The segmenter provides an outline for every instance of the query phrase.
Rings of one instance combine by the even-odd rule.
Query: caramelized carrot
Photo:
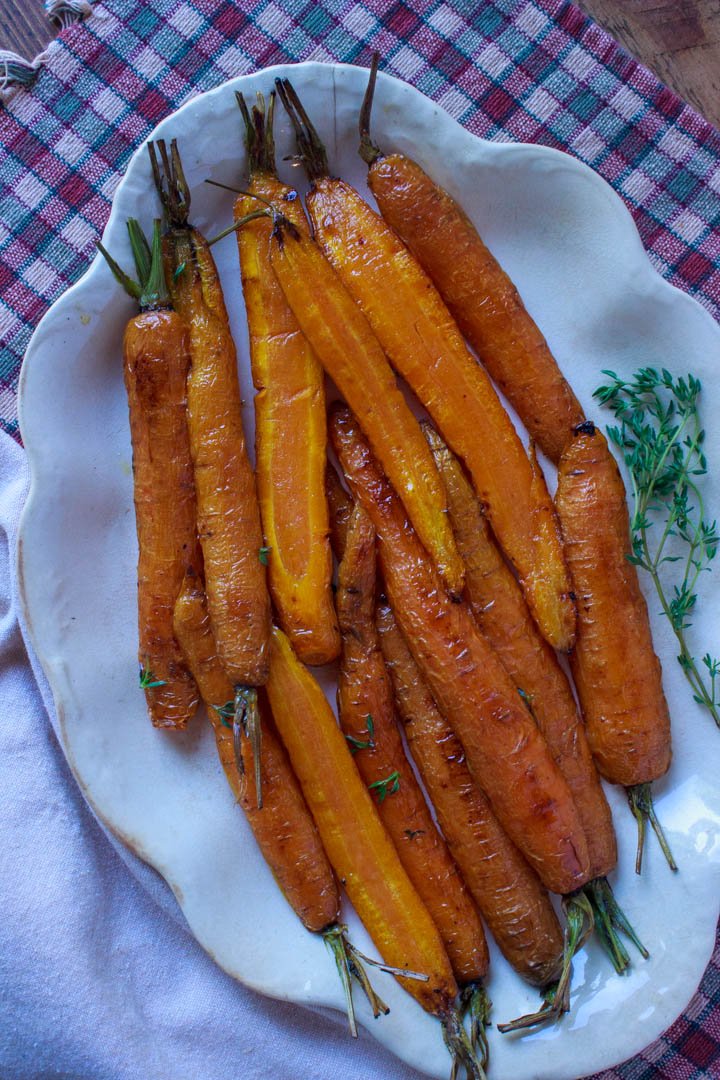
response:
[[[409,647],[440,708],[462,742],[471,770],[488,797],[501,824],[535,869],[546,887],[558,893],[569,893],[587,881],[589,859],[583,831],[571,794],[539,731],[498,658],[478,630],[466,605],[451,601],[406,519],[401,505],[379,468],[350,411],[337,407],[332,410],[330,428],[332,441],[353,491],[373,523],[377,533],[380,562],[388,597]]]
[[[303,662],[323,665],[339,655],[340,639],[331,593],[332,559],[328,537],[328,513],[323,484],[327,444],[324,374],[287,303],[270,264],[269,240],[272,224],[268,217],[259,217],[236,232],[249,331],[251,369],[255,387],[256,479],[267,557],[269,587],[279,622]],[[250,117],[242,95],[237,95],[246,124],[246,142],[250,164],[249,194],[239,196],[235,204],[235,218],[245,217],[258,207],[258,198],[278,206],[297,229],[307,232],[307,224],[299,195],[276,176],[272,130],[274,93],[270,98],[266,117],[262,97]]]
[[[525,307],[516,287],[481,239],[475,227],[454,199],[431,179],[416,162],[400,153],[384,155],[369,137],[369,123],[376,69],[374,65],[361,117],[361,155],[369,166],[368,183],[384,218],[408,246],[439,291],[462,332],[517,412],[533,438],[552,461],[556,464],[576,425],[583,420],[583,411],[539,329]]]
[[[519,437],[490,380],[470,352],[436,288],[404,244],[349,184],[329,176],[324,148],[287,79],[277,83],[298,135],[298,143],[312,184],[306,202],[316,239],[342,282],[360,306],[395,370],[405,379],[467,467],[497,539],[516,570],[532,612],[544,636],[555,647],[567,652],[574,638],[575,614],[559,531],[551,498],[539,469],[530,462]]]
[[[245,728],[259,751],[255,687],[264,683],[268,668],[267,648],[270,624],[270,606],[261,554],[263,543],[253,472],[245,448],[236,354],[217,270],[206,240],[188,222],[190,198],[175,140],[168,155],[164,140],[157,143],[162,161],[161,171],[153,143],[149,147],[155,182],[170,223],[164,238],[165,273],[173,304],[187,327],[191,361],[188,383],[188,423],[197,501],[197,527],[203,555],[209,616],[218,651],[236,693],[238,711],[245,718]],[[260,793],[259,756],[257,752],[256,779]]]
[[[393,701],[393,693],[381,651],[374,619],[376,580],[375,531],[362,507],[354,506],[339,567],[336,602],[343,643],[338,685],[339,720],[363,781],[374,795],[379,815],[394,844],[406,872],[437,926],[460,985],[478,982],[487,974],[489,958],[481,920],[454,862],[435,825],[422,792],[404,752]]]
[[[451,591],[462,591],[462,567],[447,519],[444,492],[431,455],[415,419],[398,387],[381,347],[367,321],[313,240],[288,223],[276,222],[271,245],[271,258],[274,271],[291,308],[320,361],[345,398],[353,407],[374,450],[399,494],[419,535]]]
[[[265,795],[261,809],[254,779],[254,753],[247,739],[236,747],[234,724],[234,690],[219,659],[210,626],[205,595],[197,576],[190,571],[175,606],[174,617],[175,632],[199,685],[214,730],[219,757],[230,787],[245,813],[259,848],[286,899],[307,929],[322,936],[333,955],[344,989],[351,1035],[357,1035],[350,976],[356,977],[367,996],[375,1016],[389,1011],[372,988],[362,966],[362,956],[346,938],[345,929],[339,922],[340,900],[337,884],[315,825],[277,733],[265,694],[261,690],[259,704],[263,735],[262,771]]]
[[[375,805],[356,768],[346,742],[320,686],[296,658],[286,636],[274,628],[271,641],[271,662],[267,690],[276,724],[317,826],[330,862],[383,959],[393,967],[401,984],[427,1012],[441,1019],[446,1040],[454,1056],[468,1067],[472,1076],[483,1077],[482,1069],[468,1057],[470,1046],[460,1024],[455,1003],[458,990],[448,958],[435,925],[399,861],[399,857],[378,816]],[[400,973],[404,970],[427,975],[427,981],[410,979]]]
[[[440,827],[464,879],[502,953],[517,972],[530,983],[543,989],[559,977],[563,951],[563,933],[545,888],[498,823],[485,796],[471,776],[461,744],[437,708],[387,603],[377,607],[377,626],[384,658],[391,676],[395,696],[411,752],[436,811]]]
[[[535,627],[519,587],[496,546],[471,487],[459,463],[429,424],[423,427],[446,487],[451,521],[466,568],[466,592],[477,623],[525,699],[572,794],[585,834],[590,859],[589,880],[583,889],[594,914],[595,928],[618,973],[630,966],[630,957],[617,931],[626,934],[645,958],[649,955],[615,899],[607,877],[617,864],[617,846],[611,812],[598,776],[570,684],[554,654]]]
[[[556,499],[578,602],[579,633],[570,664],[586,721],[589,744],[599,770],[608,781],[627,787],[631,806],[639,825],[638,872],[640,868],[645,821],[648,817],[657,831],[670,865],[675,868],[651,806],[650,783],[667,773],[671,760],[670,718],[662,686],[662,669],[653,647],[646,602],[641,591],[636,570],[627,557],[631,552],[629,519],[624,484],[603,435],[588,421],[578,427],[575,436],[561,458]]]
[[[425,423],[423,429],[446,487],[450,519],[466,569],[466,593],[476,622],[519,689],[523,691],[554,758],[569,786],[583,826],[589,851],[591,878],[606,876],[617,864],[617,847],[610,809],[598,777],[570,685],[553,652],[538,632],[532,620],[520,588],[493,539],[479,503],[459,463],[434,429]]]
[[[198,691],[173,634],[173,606],[196,543],[196,507],[186,417],[186,381],[190,361],[185,327],[179,316],[171,310],[162,270],[159,221],[155,222],[152,253],[136,220],[132,219],[127,224],[139,279],[138,283],[127,276],[102,246],[98,245],[117,279],[138,303],[141,312],[128,322],[124,337],[124,378],[128,399],[133,458],[134,498],[139,553],[137,569],[140,683],[145,692],[150,719],[156,727],[183,729],[198,707]]]

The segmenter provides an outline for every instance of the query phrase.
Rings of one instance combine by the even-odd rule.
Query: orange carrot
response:
[[[301,153],[312,184],[306,202],[316,239],[346,288],[359,304],[395,370],[403,376],[469,470],[496,537],[516,570],[534,616],[548,642],[566,652],[574,639],[575,614],[560,535],[551,498],[540,470],[530,462],[516,431],[487,375],[470,352],[437,290],[404,244],[349,184],[328,175],[326,152],[287,79],[276,83],[295,126]]]
[[[400,153],[384,155],[369,137],[369,123],[377,66],[375,62],[361,115],[361,155],[369,166],[368,183],[384,218],[408,246],[439,291],[457,323],[490,374],[517,411],[534,440],[556,464],[576,425],[583,420],[583,411],[535,322],[527,311],[514,284],[491,253],[460,206],[411,159]]]
[[[340,638],[331,594],[332,558],[328,537],[328,510],[323,488],[327,437],[323,372],[286,301],[270,265],[269,239],[272,226],[268,217],[260,217],[236,232],[249,330],[252,377],[257,393],[254,399],[256,427],[256,479],[267,557],[269,586],[279,621],[301,660],[314,665],[328,663],[340,654]],[[249,194],[239,196],[235,205],[235,218],[243,218],[259,207],[258,199],[276,204],[297,229],[307,232],[307,224],[298,193],[278,179],[275,169],[272,127],[274,94],[270,98],[266,117],[262,97],[250,116],[241,94],[237,95],[246,124],[246,142],[250,163]]]
[[[662,686],[662,670],[653,646],[646,602],[640,588],[636,568],[626,558],[631,553],[630,526],[624,484],[603,435],[588,421],[576,428],[576,435],[561,458],[556,500],[566,544],[569,563],[578,600],[579,635],[570,663],[586,721],[588,738],[598,769],[607,780],[627,787],[632,808],[638,822],[638,873],[640,869],[646,817],[653,823],[671,867],[676,868],[651,805],[650,783],[667,773],[671,759],[670,717]]]
[[[384,960],[393,967],[401,984],[427,1011],[441,1020],[446,1041],[455,1059],[464,1063],[472,1076],[483,1077],[482,1069],[471,1061],[469,1043],[459,1021],[455,1001],[458,990],[448,958],[435,925],[401,865],[396,851],[381,823],[371,797],[359,774],[322,689],[296,658],[286,636],[275,628],[271,639],[271,663],[267,689],[275,721],[333,868]],[[411,980],[401,974],[403,970],[427,975],[427,981]]]
[[[452,603],[405,517],[400,503],[374,460],[369,447],[348,409],[333,408],[330,427],[332,441],[353,491],[373,523],[378,536],[380,563],[388,597],[409,647],[438,704],[464,746],[470,768],[490,800],[499,821],[550,890],[568,894],[588,880],[589,858],[581,824],[567,784],[552,758],[544,740],[498,658],[478,630],[465,604]]]
[[[124,338],[124,379],[128,397],[133,455],[134,497],[139,554],[137,567],[140,683],[145,692],[150,718],[156,727],[183,729],[198,707],[198,690],[174,637],[172,621],[173,605],[196,545],[196,509],[186,417],[186,383],[190,360],[184,323],[171,308],[162,272],[159,220],[155,223],[152,252],[136,220],[130,219],[127,225],[139,280],[130,279],[102,246],[98,245],[116,278],[138,303],[141,312],[128,322]]]

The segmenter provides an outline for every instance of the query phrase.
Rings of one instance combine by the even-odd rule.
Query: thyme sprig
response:
[[[397,793],[400,787],[400,775],[398,770],[394,770],[386,778],[378,780],[368,785],[369,790],[377,790],[378,802],[382,803],[388,795]]]
[[[166,680],[157,679],[155,675],[150,669],[140,665],[139,670],[139,687],[143,690],[160,687],[166,685]]]
[[[374,723],[372,715],[368,714],[366,730],[367,740],[361,740],[346,733],[345,738],[348,742],[350,751],[353,755],[362,749],[375,749],[374,734]]]
[[[611,381],[595,390],[594,396],[614,413],[619,425],[607,427],[609,438],[622,454],[631,477],[633,501],[632,527],[632,551],[627,560],[649,573],[680,647],[677,659],[693,691],[694,700],[708,711],[720,728],[720,660],[706,653],[699,664],[687,640],[686,631],[690,629],[698,601],[697,586],[702,573],[710,570],[719,546],[717,522],[708,520],[698,479],[707,473],[707,461],[703,451],[704,435],[697,406],[702,384],[693,375],[674,379],[670,371],[642,367],[627,382],[611,371],[602,371]],[[675,567],[675,581],[668,581],[671,566]]]

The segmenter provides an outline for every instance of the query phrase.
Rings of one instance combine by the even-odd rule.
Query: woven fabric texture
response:
[[[489,139],[538,142],[564,150],[595,168],[628,204],[654,265],[669,281],[693,294],[716,318],[720,317],[720,134],[631,57],[576,7],[561,0],[404,0],[234,0],[105,0],[94,5],[91,17],[67,27],[49,49],[32,87],[12,94],[0,108],[0,424],[18,439],[16,397],[20,365],[32,331],[53,301],[85,271],[106,221],[114,191],[131,155],[159,120],[194,95],[235,76],[272,64],[313,59],[368,64],[373,50],[382,52],[384,70],[415,85],[474,133]],[[720,943],[699,990],[683,1017],[639,1057],[600,1074],[596,1080],[691,1080],[720,1075]]]

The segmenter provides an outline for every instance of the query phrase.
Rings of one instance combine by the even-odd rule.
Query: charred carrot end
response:
[[[444,490],[417,421],[403,398],[383,351],[367,321],[314,242],[286,223],[278,222],[274,231],[271,252],[272,265],[289,304],[321,363],[355,412],[378,457],[399,494],[420,537],[451,591],[455,594],[462,592],[463,568],[447,517]]]

